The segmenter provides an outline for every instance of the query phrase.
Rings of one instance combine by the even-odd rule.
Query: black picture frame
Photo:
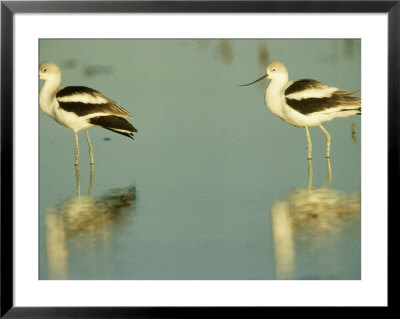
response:
[[[400,36],[399,32],[400,16],[400,1],[1,1],[1,313],[1,317],[10,318],[156,318],[200,317],[240,315],[248,317],[277,313],[283,310],[276,307],[229,308],[221,307],[214,308],[168,307],[15,307],[13,297],[13,151],[13,21],[15,13],[120,13],[124,12],[149,13],[222,13],[226,12],[249,13],[265,12],[274,13],[388,13],[388,19],[388,158],[388,196],[389,212],[397,213],[396,200],[399,178],[399,118],[400,66],[399,59]],[[299,311],[297,315],[303,314],[309,309],[291,307],[286,310]],[[330,313],[335,314],[339,308],[331,308]],[[389,297],[388,306],[380,309],[390,309],[391,302]],[[322,311],[327,311],[323,308],[313,308]]]

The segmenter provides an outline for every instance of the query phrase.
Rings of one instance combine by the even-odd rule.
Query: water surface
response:
[[[360,40],[135,40],[40,40],[40,61],[50,60],[58,64],[63,72],[63,85],[83,85],[95,88],[130,111],[135,118],[131,122],[138,130],[134,141],[101,128],[91,128],[89,132],[94,146],[95,165],[91,170],[84,133],[79,133],[81,154],[79,169],[74,168],[74,138],[71,130],[61,126],[40,111],[40,279],[110,279],[133,280],[164,279],[361,279],[361,236],[360,213],[361,169],[361,116],[327,122],[324,126],[332,135],[331,158],[328,163],[325,158],[325,136],[318,127],[310,130],[313,146],[313,163],[307,162],[305,130],[290,126],[270,113],[264,105],[264,94],[268,81],[262,81],[250,87],[238,87],[264,74],[266,63],[280,59],[288,68],[290,79],[313,78],[330,85],[350,90],[361,89]]]

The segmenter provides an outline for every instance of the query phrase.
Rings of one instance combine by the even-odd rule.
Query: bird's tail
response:
[[[359,96],[352,96],[355,94],[359,93],[359,91],[336,91],[334,93],[338,99],[341,106],[341,111],[355,111],[357,112],[353,114],[361,114],[361,97]]]
[[[121,117],[113,115],[108,115],[110,116],[99,116],[91,118],[90,121],[91,124],[100,126],[106,129],[110,130],[119,134],[121,134],[133,139],[133,132],[137,132],[137,129],[130,123],[125,119]]]

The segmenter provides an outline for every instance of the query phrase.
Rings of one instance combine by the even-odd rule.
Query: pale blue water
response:
[[[264,94],[268,81],[262,81],[250,87],[238,87],[263,75],[267,61],[280,60],[286,64],[291,79],[312,78],[343,89],[356,90],[361,88],[360,40],[40,40],[40,62],[49,60],[58,64],[63,72],[63,85],[83,85],[95,88],[130,111],[136,119],[130,121],[139,131],[133,140],[100,128],[89,129],[95,153],[94,177],[90,187],[90,168],[85,135],[80,133],[80,158],[79,173],[74,168],[74,140],[72,131],[60,125],[40,111],[40,279],[269,279],[361,279],[361,237],[360,214],[361,170],[361,115],[325,123],[332,136],[331,154],[332,182],[328,188],[321,188],[327,176],[327,164],[324,157],[325,137],[319,128],[310,129],[313,145],[313,192],[307,192],[308,178],[305,130],[290,126],[270,113],[264,105]],[[80,198],[77,197],[77,172],[80,176]],[[353,122],[356,126],[354,138],[351,130]]]

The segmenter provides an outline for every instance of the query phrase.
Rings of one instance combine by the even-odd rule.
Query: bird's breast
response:
[[[270,85],[266,91],[265,98],[265,102],[268,109],[275,115],[287,123],[296,127],[304,127],[297,122],[295,118],[291,117],[287,110],[286,100],[284,92],[284,86],[275,87]]]
[[[47,97],[40,94],[39,99],[39,105],[41,110],[49,116],[53,118],[54,118],[54,110],[58,105],[57,101],[55,99],[47,98]]]

